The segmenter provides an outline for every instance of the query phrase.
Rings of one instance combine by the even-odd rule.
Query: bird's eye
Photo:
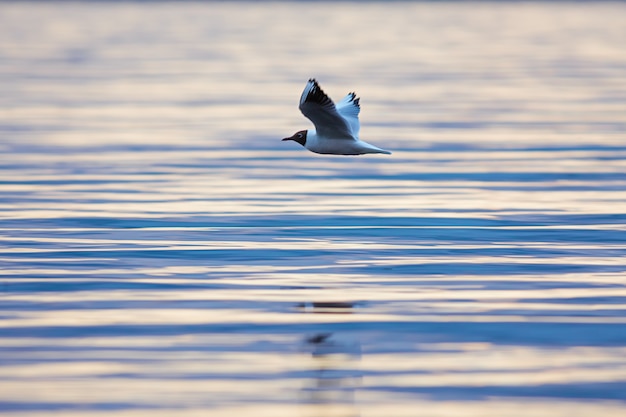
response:
[[[304,137],[303,136],[302,133],[298,133],[297,137],[300,138]]]

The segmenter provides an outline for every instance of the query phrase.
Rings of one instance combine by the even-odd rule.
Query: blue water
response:
[[[104,2],[54,3],[0,3],[0,317],[0,414],[22,416],[302,416],[616,416],[626,413],[626,34],[625,3],[403,3],[191,3]],[[296,107],[307,78],[314,76],[336,101],[354,89],[361,97],[362,139],[395,152],[390,156],[334,157],[314,154],[280,139],[311,126]]]

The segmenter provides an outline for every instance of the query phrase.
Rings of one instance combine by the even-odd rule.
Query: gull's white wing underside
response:
[[[307,84],[301,96],[299,107],[302,113],[313,122],[318,135],[328,138],[337,139],[347,139],[354,140],[355,136],[353,132],[352,122],[343,116],[329,97],[323,91],[315,79],[310,79]]]
[[[358,98],[354,92],[351,92],[342,99],[336,106],[336,108],[340,115],[344,117],[348,123],[351,129],[352,133],[355,138],[358,138],[359,133],[360,129],[360,123],[358,118],[360,111],[360,98]]]

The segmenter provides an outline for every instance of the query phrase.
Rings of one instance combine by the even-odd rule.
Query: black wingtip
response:
[[[318,83],[315,78],[310,78],[309,82],[313,84],[303,102],[313,102],[317,103],[321,105],[333,105],[332,101],[326,94],[322,89]]]

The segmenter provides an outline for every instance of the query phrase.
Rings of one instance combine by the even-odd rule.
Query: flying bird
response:
[[[295,141],[310,151],[321,154],[350,155],[357,155],[374,153],[391,154],[391,152],[384,150],[359,139],[360,124],[358,118],[360,110],[359,99],[354,92],[349,93],[336,105],[324,92],[315,79],[309,79],[300,99],[299,108],[304,115],[313,122],[315,129],[298,131],[292,136],[281,140],[286,141]]]

